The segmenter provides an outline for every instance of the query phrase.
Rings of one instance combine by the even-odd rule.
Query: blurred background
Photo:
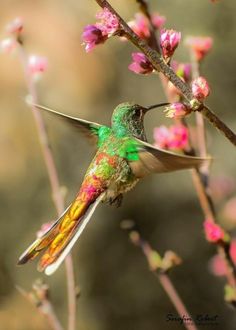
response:
[[[209,271],[209,261],[216,249],[205,241],[202,227],[203,217],[188,171],[177,173],[153,176],[144,180],[132,191],[125,196],[122,206],[118,208],[103,204],[97,210],[85,232],[73,250],[73,255],[76,272],[76,282],[81,290],[77,311],[77,329],[87,330],[126,330],[181,329],[180,324],[166,322],[167,313],[177,314],[159,283],[149,270],[147,263],[140,250],[131,244],[126,233],[120,229],[120,220],[133,219],[138,225],[144,237],[162,254],[169,249],[176,251],[183,259],[183,264],[172,271],[170,276],[192,315],[202,314],[219,315],[219,329],[236,329],[235,311],[225,304],[223,298],[224,280],[213,276]],[[49,329],[47,322],[38,312],[16,289],[16,284],[29,291],[35,279],[42,278],[50,285],[51,298],[61,322],[65,324],[67,316],[65,270],[63,266],[50,278],[36,272],[36,262],[20,267],[15,266],[21,252],[34,240],[37,231],[43,223],[57,218],[32,115],[23,100],[27,92],[18,57],[0,54],[0,207],[1,220],[0,243],[0,328],[4,330],[40,330]],[[113,38],[87,55],[81,43],[81,34],[84,26],[95,22],[95,14],[98,9],[95,1],[21,0],[1,0],[0,23],[1,37],[5,38],[4,26],[18,15],[24,18],[25,47],[29,53],[46,56],[49,62],[49,68],[38,85],[40,103],[82,118],[108,124],[114,107],[122,101],[133,101],[145,105],[166,101],[157,75],[137,76],[126,69],[131,60],[132,45]],[[236,30],[235,14],[236,6],[234,0],[223,0],[214,4],[207,0],[195,1],[183,0],[153,1],[149,3],[154,10],[167,17],[166,27],[182,31],[183,38],[189,35],[208,35],[214,37],[214,48],[203,64],[202,71],[209,81],[212,91],[207,104],[231,127],[236,131],[235,100],[236,69],[234,64],[236,53],[234,45]],[[49,116],[44,115],[61,183],[66,189],[66,203],[70,202],[78,190],[84,174],[95,150],[78,134],[65,124]],[[226,217],[224,207],[235,194],[235,149],[217,131],[207,124],[209,150],[215,160],[211,171],[213,191],[220,222],[234,234],[236,220],[235,205]],[[171,124],[160,111],[153,111],[146,117],[145,124],[149,139],[153,141],[153,128],[162,124]],[[126,20],[131,20],[138,7],[135,1],[111,1]],[[188,61],[188,52],[182,44],[175,54],[175,60]]]

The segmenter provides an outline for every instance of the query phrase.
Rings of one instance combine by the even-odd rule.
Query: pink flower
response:
[[[128,69],[138,74],[147,74],[152,72],[153,70],[152,64],[150,62],[144,54],[139,52],[137,53],[132,53],[132,57],[133,61],[129,66]]]
[[[176,61],[173,61],[171,64],[172,67],[175,72],[179,77],[184,79],[185,82],[189,82],[191,78],[191,64],[189,63],[180,63]]]
[[[228,223],[234,226],[235,226],[236,220],[236,197],[233,197],[229,199],[224,206],[223,211],[222,209],[222,214],[225,220],[227,220]]]
[[[40,75],[41,73],[45,72],[48,66],[48,61],[46,57],[36,56],[38,55],[31,55],[28,60],[28,69],[31,75],[36,76]]]
[[[188,37],[186,40],[186,45],[189,46],[191,50],[192,50],[197,61],[201,61],[208,53],[211,49],[213,44],[213,39],[210,37]]]
[[[218,276],[222,276],[226,275],[227,271],[226,272],[226,267],[224,259],[219,255],[215,255],[210,261],[209,266],[210,270],[214,275]],[[233,239],[230,245],[229,252],[231,258],[235,266],[236,264],[236,239]]]
[[[15,39],[9,38],[5,39],[3,39],[0,44],[0,48],[3,53],[9,54],[13,52],[16,48],[17,47],[17,43]]]
[[[16,18],[6,26],[6,31],[11,34],[18,34],[22,32],[23,28],[23,21],[21,17],[18,17]]]
[[[170,132],[171,132],[169,144],[169,148],[172,149],[178,149],[182,150],[187,146],[188,142],[188,136],[189,138],[188,130],[186,127],[180,124],[181,125],[174,125],[170,127]]]
[[[179,119],[185,117],[188,113],[189,115],[190,111],[184,104],[179,102],[175,102],[166,107],[164,111],[166,113],[166,117],[171,118]]]
[[[155,13],[151,15],[151,18],[153,26],[157,29],[159,29],[164,25],[166,21],[166,17],[164,16],[160,16],[159,13]]]
[[[199,77],[195,79],[194,79],[192,83],[192,92],[195,98],[202,101],[203,100],[209,95],[210,91],[210,89],[208,83],[204,77]]]
[[[100,29],[102,31],[103,35],[105,35],[109,36],[115,33],[119,28],[119,22],[116,16],[110,12],[107,8],[104,8],[101,12],[97,13],[96,18],[100,20],[100,22],[96,23],[96,27]]]
[[[141,38],[144,39],[148,39],[150,36],[150,32],[148,19],[142,14],[139,13],[135,14],[135,19],[129,22],[128,23],[128,24],[133,31]]]
[[[224,230],[218,225],[216,224],[212,221],[207,219],[204,223],[204,229],[206,237],[206,239],[210,242],[216,243],[220,241],[224,240],[225,234]]]
[[[170,134],[169,130],[166,126],[162,125],[162,126],[154,128],[154,136],[155,144],[156,146],[164,149],[168,149],[169,147]]]
[[[182,125],[174,125],[168,128],[165,126],[161,126],[154,129],[154,135],[155,145],[158,147],[165,149],[180,149],[180,150],[185,148],[188,142],[188,132],[187,128]]]
[[[102,32],[99,28],[94,25],[87,25],[84,29],[82,36],[83,42],[84,42],[86,46],[85,48],[86,52],[90,52],[96,45],[103,43],[107,38],[107,36],[104,36]]]
[[[173,54],[179,43],[181,38],[181,33],[176,31],[172,29],[171,30],[167,30],[163,29],[162,31],[161,29],[160,41],[160,45],[162,49],[163,53],[163,56],[166,58],[170,58]]]

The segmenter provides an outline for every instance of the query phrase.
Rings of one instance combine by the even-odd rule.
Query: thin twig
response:
[[[137,36],[134,32],[120,16],[110,4],[107,0],[95,0],[101,8],[106,8],[112,13],[116,16],[119,21],[121,28],[121,35],[125,36],[129,40],[146,55],[149,60],[154,68],[156,70],[163,73],[182,93],[188,102],[191,102],[194,98],[191,90],[189,86],[178,77],[171,67],[167,64],[159,53],[155,50],[148,46],[146,42]],[[195,100],[196,107],[195,110],[201,112],[205,118],[227,138],[232,144],[236,146],[236,134],[211,111],[209,107]]]
[[[148,43],[150,47],[156,49],[160,54],[161,52],[161,51],[159,43],[157,38],[156,37],[156,28],[153,23],[148,4],[146,0],[137,0],[135,1],[139,4],[140,10],[147,18],[149,20],[150,30],[150,37],[148,41],[149,41]]]
[[[200,202],[206,219],[210,219],[214,222],[217,222],[215,209],[209,185],[209,164],[205,164],[204,166],[199,169],[199,171],[195,170],[192,171],[192,176],[193,180],[198,196]],[[219,243],[217,247],[218,253],[223,259],[225,263],[226,273],[226,277],[229,284],[234,287],[236,286],[236,271],[234,263],[229,253],[229,248],[228,244],[224,243],[225,244]],[[200,156],[205,157],[207,156],[207,146],[205,129],[204,125],[204,121],[202,113],[196,113],[197,137]],[[194,55],[193,51],[191,51],[190,56],[191,60],[192,72],[194,79],[200,76],[200,67],[199,63]]]
[[[35,299],[33,299],[33,296],[32,296],[21,287],[17,285],[16,288],[21,295],[31,303],[33,303],[42,315],[46,317],[48,320],[49,324],[50,324],[52,329],[57,330],[63,330],[63,329],[56,315],[53,307],[49,299],[41,299],[40,302],[36,303]]]
[[[152,260],[152,255],[154,251],[148,242],[142,238],[140,234],[136,229],[134,230],[127,228],[123,229],[128,229],[133,236],[135,236],[135,240],[131,238],[131,242],[136,246],[140,247],[148,262],[150,267],[150,269],[154,276],[158,278],[159,281],[179,315],[181,319],[190,320],[192,321],[190,322],[187,321],[183,323],[187,330],[198,330],[194,323],[194,321],[183,302],[167,273],[163,270],[158,268],[159,267],[154,267],[150,265],[150,260]]]
[[[64,199],[62,193],[57,171],[54,159],[51,150],[45,125],[41,114],[33,104],[37,104],[38,102],[36,88],[33,79],[29,73],[27,63],[28,58],[23,47],[22,43],[19,43],[19,52],[21,61],[23,68],[27,86],[30,95],[32,99],[32,104],[31,106],[37,129],[39,139],[43,156],[46,166],[51,188],[52,192],[52,197],[59,217],[64,210]],[[71,256],[67,256],[67,261],[65,262],[67,278],[68,296],[68,330],[75,330],[76,314],[76,297],[75,292],[73,262],[72,264]]]

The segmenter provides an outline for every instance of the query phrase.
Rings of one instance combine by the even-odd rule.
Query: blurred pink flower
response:
[[[166,106],[166,107],[164,111],[166,113],[166,117],[171,118],[179,119],[185,117],[190,112],[188,108],[182,103],[178,102],[176,102]]]
[[[209,263],[209,267],[211,272],[216,276],[222,276],[226,275],[226,267],[224,259],[219,255],[214,255],[216,256],[212,257]],[[236,239],[233,239],[230,245],[229,253],[231,258],[232,258],[233,263],[236,265]]]
[[[31,75],[36,76],[37,76],[46,71],[48,67],[48,61],[46,57],[39,56],[35,55],[31,55],[28,60],[28,69]]]
[[[225,205],[222,212],[223,217],[225,218],[233,224],[235,224],[236,222],[236,197],[232,197],[234,198],[229,199]]]
[[[170,58],[173,54],[179,43],[181,38],[181,33],[176,31],[172,29],[168,30],[165,29],[161,30],[160,41],[160,45],[162,49],[163,53],[163,56],[166,58]]]
[[[17,43],[15,39],[9,38],[5,38],[7,39],[3,39],[0,43],[0,50],[4,53],[9,54],[13,52],[17,47]]]
[[[159,147],[164,149],[168,149],[169,147],[169,142],[170,138],[169,137],[170,133],[168,128],[166,126],[162,125],[162,126],[154,128],[154,137],[155,145]]]
[[[210,92],[210,88],[207,81],[204,77],[198,77],[192,81],[192,92],[195,98],[196,98],[199,100],[203,100],[208,96]]]
[[[141,38],[144,39],[148,39],[150,36],[150,32],[148,19],[142,14],[139,13],[135,14],[135,19],[129,22],[128,23],[128,24],[133,31]]]
[[[162,16],[158,13],[153,13],[151,16],[151,20],[153,25],[156,29],[160,29],[165,23],[166,21],[166,17],[164,16]]]
[[[107,38],[107,36],[104,36],[102,32],[99,28],[94,25],[87,25],[84,29],[82,35],[82,39],[85,45],[86,45],[85,48],[86,52],[90,52],[96,45],[103,43]]]
[[[204,221],[204,229],[206,237],[206,238],[209,242],[216,243],[222,240],[224,240],[225,233],[223,229],[218,225],[212,221],[208,219]]]
[[[186,40],[186,45],[190,47],[191,51],[192,50],[197,61],[201,61],[207,55],[211,49],[213,44],[213,39],[210,37],[188,37]]]
[[[170,126],[168,129],[166,126],[162,125],[162,126],[154,128],[154,139],[155,143],[154,144],[158,147],[165,149],[180,149],[180,150],[185,148],[188,142],[188,132],[187,128],[182,125],[176,125]]]
[[[210,180],[210,187],[213,197],[219,201],[230,196],[234,191],[236,188],[236,181],[232,177],[228,177],[224,175],[223,175],[216,177],[212,177]],[[235,211],[234,216],[236,222],[236,201],[235,203]]]
[[[136,53],[132,53],[132,56],[133,62],[128,66],[129,70],[134,72],[138,74],[147,74],[152,72],[153,70],[152,64],[150,62],[144,54],[140,52]]]
[[[176,74],[181,78],[184,79],[185,82],[189,82],[191,79],[191,73],[192,69],[191,68],[191,64],[189,63],[180,63],[176,61],[172,61],[171,65]]]
[[[172,137],[169,142],[169,148],[172,149],[183,149],[187,146],[189,134],[188,133],[188,129],[184,126],[180,124],[178,125],[174,125],[170,127],[170,132],[172,133]]]
[[[100,20],[100,22],[96,23],[96,26],[102,31],[103,35],[105,35],[109,36],[115,33],[119,28],[119,22],[116,16],[111,13],[107,8],[104,8],[103,10],[97,13],[96,18]]]
[[[6,26],[6,30],[8,33],[15,34],[15,33],[18,34],[22,32],[23,28],[23,21],[21,17],[18,17],[16,18]]]

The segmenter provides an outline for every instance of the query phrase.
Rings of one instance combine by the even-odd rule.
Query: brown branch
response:
[[[29,302],[34,304],[34,305],[41,314],[46,317],[52,329],[57,330],[63,330],[63,329],[56,315],[53,307],[49,299],[48,300],[48,296],[43,293],[44,292],[38,294],[42,297],[37,297],[37,292],[31,293],[26,292],[24,289],[17,285],[16,288],[21,295],[29,301]]]
[[[198,170],[192,170],[192,177],[198,196],[202,209],[206,219],[210,218],[213,222],[217,222],[215,209],[209,185],[209,163],[207,163]],[[234,263],[230,255],[229,250],[229,244],[220,242],[217,247],[218,253],[221,256],[225,263],[226,271],[226,277],[228,282],[231,286],[236,287],[236,271]],[[204,121],[202,113],[196,113],[197,137],[200,156],[205,157],[207,156],[207,147],[206,136],[205,132]],[[200,65],[194,54],[192,50],[190,54],[193,77],[194,79],[200,76]]]
[[[45,125],[41,114],[38,110],[33,104],[37,104],[38,102],[36,87],[34,83],[33,79],[29,73],[27,65],[28,57],[25,51],[21,40],[18,40],[19,44],[19,53],[23,69],[28,90],[30,95],[32,99],[31,105],[32,111],[34,117],[39,139],[43,156],[45,162],[52,193],[52,198],[59,217],[64,210],[64,200],[60,185],[57,171],[56,167],[49,142],[47,133]],[[68,297],[68,330],[75,330],[76,316],[76,296],[75,291],[73,263],[70,255],[68,255],[65,262],[66,272],[67,277]]]
[[[156,27],[154,26],[147,1],[143,0],[137,0],[135,1],[139,4],[140,10],[147,18],[149,22],[150,28],[150,36],[149,41],[148,43],[150,47],[154,49],[159,53],[161,53],[161,51],[159,43],[157,38],[156,37]]]
[[[169,277],[166,270],[163,269],[162,266],[164,259],[165,258],[161,259],[157,252],[153,250],[149,243],[141,237],[139,232],[136,227],[136,224],[132,221],[126,220],[124,222],[124,226],[121,222],[121,228],[128,230],[130,235],[130,239],[133,244],[141,249],[148,262],[150,269],[152,273],[159,281],[164,290],[181,318],[186,318],[184,319],[192,320],[192,322],[183,322],[184,325],[187,330],[197,330],[197,329],[192,318]],[[171,267],[179,263],[178,258],[175,256],[177,259],[177,263],[174,263]],[[155,258],[152,258],[154,254]],[[125,223],[128,222],[128,225]],[[158,255],[158,257],[155,256]]]
[[[225,136],[232,144],[236,146],[236,134],[225,124],[206,106],[200,102],[194,99],[192,92],[189,86],[178,77],[172,69],[164,60],[160,54],[155,50],[148,46],[144,40],[140,39],[114,9],[107,0],[95,0],[101,8],[106,8],[112,13],[116,16],[119,21],[121,29],[121,34],[129,40],[146,55],[149,60],[154,68],[156,70],[163,73],[182,93],[188,102],[195,101],[194,110],[200,111],[207,120]]]

